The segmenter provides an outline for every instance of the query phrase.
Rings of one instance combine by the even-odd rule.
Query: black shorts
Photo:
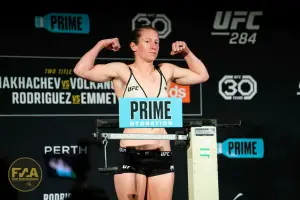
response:
[[[122,159],[119,165],[118,166],[118,171],[114,174],[131,173],[143,174],[147,177],[155,176],[172,172],[176,172],[172,161],[172,152],[170,151],[150,150],[137,150],[134,148],[125,148],[119,147],[119,151],[122,155]]]

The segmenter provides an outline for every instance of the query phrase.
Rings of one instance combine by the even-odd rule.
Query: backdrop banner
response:
[[[114,187],[113,176],[101,174],[97,171],[97,167],[104,167],[104,152],[102,147],[88,141],[96,130],[96,119],[107,118],[119,118],[119,104],[112,82],[98,83],[85,80],[75,75],[73,70],[79,59],[99,41],[103,39],[118,37],[122,48],[117,52],[106,50],[100,52],[95,63],[122,62],[129,64],[133,62],[133,56],[129,47],[131,31],[142,24],[148,24],[158,29],[160,40],[160,52],[155,64],[168,62],[188,69],[187,63],[181,55],[170,56],[172,42],[184,40],[190,49],[207,67],[210,77],[207,82],[191,86],[184,86],[172,83],[169,92],[169,97],[182,98],[182,118],[215,119],[220,123],[243,121],[240,128],[217,129],[217,139],[219,146],[218,164],[220,200],[263,200],[268,199],[277,200],[298,199],[300,174],[298,161],[300,150],[298,143],[300,139],[299,117],[300,111],[300,69],[298,65],[298,52],[291,48],[299,46],[299,38],[295,31],[297,27],[293,22],[288,9],[277,9],[275,13],[258,6],[237,8],[234,4],[223,9],[203,6],[199,12],[192,12],[185,15],[167,10],[155,13],[137,10],[118,17],[107,13],[80,11],[72,12],[52,9],[35,11],[21,17],[11,17],[1,23],[0,52],[0,146],[1,187],[4,193],[19,200],[63,200],[70,196],[72,190],[79,191],[77,183],[85,179],[91,190],[108,196],[113,200],[117,199]],[[186,149],[176,146],[171,141],[175,170],[174,200],[188,200]],[[115,166],[121,158],[119,154],[119,141],[113,140],[108,142],[108,166]],[[168,134],[173,134],[178,128],[167,128]],[[70,171],[60,166],[77,166]],[[112,129],[108,131],[121,133],[124,129]],[[245,155],[245,151],[251,151],[251,155]],[[24,159],[14,163],[19,158]]]

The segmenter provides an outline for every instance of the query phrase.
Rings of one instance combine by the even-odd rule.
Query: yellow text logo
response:
[[[19,191],[24,192],[28,192],[33,190],[39,186],[41,182],[42,178],[42,170],[40,166],[35,160],[31,158],[24,157],[16,160],[12,163],[9,169],[8,176],[8,178],[12,186]]]

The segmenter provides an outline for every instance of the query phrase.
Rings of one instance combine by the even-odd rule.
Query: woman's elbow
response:
[[[201,83],[205,82],[209,80],[209,74],[204,74],[206,75],[201,75],[200,77],[200,81]]]
[[[83,75],[81,71],[76,67],[73,69],[73,72],[76,76],[81,77],[83,77]]]

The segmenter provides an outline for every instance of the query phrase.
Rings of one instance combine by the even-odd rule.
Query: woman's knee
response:
[[[144,197],[146,189],[146,178],[144,175],[131,173],[124,173],[122,174],[117,174],[114,176],[114,180],[115,188],[117,194],[118,200],[144,200]]]
[[[151,200],[172,200],[174,183],[174,172],[170,172],[170,173],[163,174],[155,176],[150,177],[148,178],[147,191],[147,197]]]

